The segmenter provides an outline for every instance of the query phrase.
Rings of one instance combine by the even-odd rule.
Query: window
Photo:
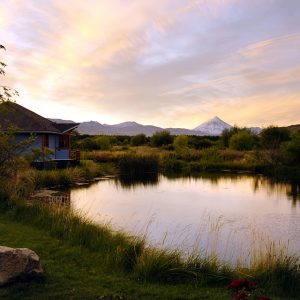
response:
[[[59,148],[65,149],[63,148],[69,148],[69,135],[60,135],[59,138]]]

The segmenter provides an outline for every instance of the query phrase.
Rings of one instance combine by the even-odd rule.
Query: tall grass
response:
[[[97,226],[83,216],[67,211],[63,209],[36,204],[28,206],[23,203],[18,203],[9,213],[12,218],[18,221],[28,223],[39,228],[47,231],[52,236],[70,243],[70,244],[84,247],[88,249],[102,254],[104,264],[110,267],[113,267],[123,271],[129,272],[133,269],[139,256],[143,250],[144,245],[144,241],[135,237],[130,237],[120,232],[115,232],[107,225]]]
[[[39,171],[37,170],[33,173],[35,185],[38,188],[48,186],[69,186],[76,183],[80,182],[89,181],[98,176],[103,175],[103,170],[100,165],[91,161],[81,161],[80,166],[65,169],[53,170],[45,170]]]
[[[193,252],[185,257],[179,250],[158,249],[151,247],[146,247],[145,239],[129,236],[121,232],[114,232],[108,225],[96,225],[83,216],[57,208],[34,204],[29,206],[21,202],[6,212],[14,220],[30,224],[46,231],[52,236],[71,244],[83,247],[101,254],[102,264],[113,270],[117,270],[129,274],[141,282],[151,282],[175,284],[181,283],[191,283],[199,285],[227,285],[233,278],[244,277],[257,281],[270,292],[276,295],[288,295],[293,296],[300,293],[300,264],[298,258],[287,254],[284,248],[279,249],[271,243],[257,248],[252,254],[250,264],[246,266],[243,264],[233,267],[224,262],[220,261],[216,255],[210,255],[204,252],[199,253]]]
[[[256,280],[270,292],[277,295],[286,296],[290,295],[291,296],[299,295],[300,291],[300,257],[295,255],[288,254],[288,247],[285,245],[271,241],[266,242],[257,238],[256,241],[258,245],[253,247],[252,252],[251,250],[250,264],[248,268],[244,268],[240,266],[237,267],[237,270]]]
[[[131,154],[127,154],[122,156],[121,156],[118,162],[119,168],[122,175],[126,175],[134,177],[138,176],[142,176],[146,173],[157,173],[159,169],[159,160],[158,156],[154,155],[145,155]]]

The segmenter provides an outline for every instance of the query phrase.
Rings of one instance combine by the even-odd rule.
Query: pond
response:
[[[144,236],[148,244],[159,247],[180,249],[184,253],[199,252],[206,254],[215,254],[223,260],[234,262],[238,259],[249,260],[255,251],[261,251],[270,245],[271,241],[275,241],[276,247],[287,247],[289,252],[300,253],[300,188],[299,184],[276,183],[264,177],[245,175],[216,175],[209,174],[195,177],[168,178],[162,175],[154,175],[142,180],[133,180],[126,178],[113,178],[102,180],[90,186],[72,189],[70,193],[71,207],[80,212],[96,223],[108,223],[113,229],[121,230],[133,235]]]

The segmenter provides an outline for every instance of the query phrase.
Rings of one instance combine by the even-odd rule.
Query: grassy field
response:
[[[103,260],[102,254],[91,251],[83,247],[71,245],[65,241],[57,239],[49,235],[46,230],[38,229],[20,222],[13,221],[3,213],[0,217],[0,244],[12,247],[27,247],[32,249],[38,253],[45,271],[46,276],[44,282],[36,282],[20,283],[6,287],[0,289],[0,299],[87,299],[204,299],[231,299],[226,289],[221,287],[196,287],[191,284],[177,285],[139,283],[135,280],[119,272],[107,267]]]

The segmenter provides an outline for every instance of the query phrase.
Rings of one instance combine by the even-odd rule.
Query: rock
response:
[[[0,246],[0,286],[9,283],[14,282],[18,280],[26,281],[35,278],[43,276],[43,270],[41,266],[39,257],[35,252],[29,249],[25,248],[16,248],[16,249],[3,246]]]

